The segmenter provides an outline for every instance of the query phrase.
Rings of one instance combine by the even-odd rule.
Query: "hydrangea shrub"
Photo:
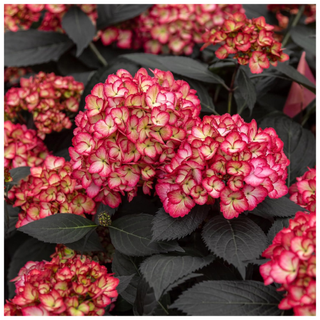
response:
[[[4,59],[5,68],[4,105],[4,194],[5,316],[205,316],[316,315],[316,243],[315,94],[316,52],[315,5],[187,4],[20,4],[6,4],[5,8]]]

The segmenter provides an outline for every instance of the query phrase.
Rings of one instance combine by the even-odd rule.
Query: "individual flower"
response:
[[[114,278],[112,274],[108,273],[107,268],[92,260],[89,256],[77,254],[72,250],[64,246],[58,245],[55,253],[51,256],[52,260],[49,262],[45,261],[37,262],[29,261],[19,272],[18,276],[11,281],[15,281],[15,296],[4,305],[4,316],[104,316],[106,306],[112,309],[113,303],[117,298],[118,294],[117,288],[120,279]]]
[[[25,30],[30,28],[32,24],[40,19],[41,13],[45,5],[37,4],[4,4],[4,31],[11,31],[15,32],[21,29]]]
[[[200,205],[213,203],[214,199],[220,199],[220,208],[225,218],[232,219],[247,210],[251,211],[268,196],[272,198],[280,198],[288,192],[285,182],[287,177],[287,167],[290,163],[283,151],[283,143],[279,138],[274,129],[270,128],[263,129],[258,128],[255,120],[247,123],[238,115],[231,116],[227,114],[220,116],[205,116],[202,121],[198,121],[192,128],[187,138],[183,141],[170,162],[161,168],[155,188],[163,204],[165,211],[173,217],[181,217],[189,213],[196,204]]]
[[[20,111],[27,110],[33,114],[33,119],[38,132],[38,136],[44,140],[45,135],[55,131],[59,132],[64,128],[71,128],[72,124],[69,118],[78,110],[79,102],[84,87],[82,83],[75,81],[72,76],[63,77],[57,76],[53,73],[48,74],[41,72],[34,77],[28,79],[20,78],[20,87],[9,89],[5,95],[4,104],[5,115],[8,120],[17,120]]]
[[[18,216],[18,220],[16,227],[18,228],[31,222],[37,220],[59,213],[73,213],[85,217],[85,213],[90,214],[95,214],[95,204],[90,197],[87,196],[84,189],[78,184],[76,180],[72,178],[72,165],[63,158],[49,155],[42,166],[31,168],[31,174],[25,180],[21,180],[18,185],[13,187],[8,193],[8,199],[14,202],[13,207],[21,207],[21,211]]]
[[[286,291],[283,299],[279,305],[279,309],[286,310],[293,308],[295,316],[310,316],[316,314],[316,213],[297,212],[295,218],[289,221],[289,227],[281,230],[275,237],[271,245],[263,252],[262,256],[271,260],[260,266],[260,272],[264,280],[265,286],[275,282],[281,284],[280,291]]]
[[[244,13],[230,14],[221,26],[215,27],[203,34],[202,38],[205,43],[202,48],[203,49],[212,44],[221,44],[220,48],[216,50],[215,55],[220,59],[225,59],[230,55],[234,55],[234,59],[237,59],[240,65],[244,65],[248,64],[252,73],[257,74],[263,72],[263,70],[269,68],[270,64],[276,66],[278,62],[283,62],[289,59],[289,56],[283,52],[283,48],[281,48],[281,43],[275,40],[273,34],[273,26],[267,24],[264,17],[260,17],[255,19],[247,19]]]
[[[42,164],[48,154],[48,151],[46,146],[41,139],[37,137],[37,134],[35,130],[29,129],[24,125],[14,124],[10,121],[4,121],[4,167],[9,170],[13,168],[24,166],[34,167]]]
[[[289,188],[290,200],[296,203],[302,207],[305,208],[311,212],[316,212],[316,169],[314,168],[312,169],[308,168],[308,171],[304,173],[304,175],[300,177],[297,177],[297,182]]]
[[[104,45],[108,45],[115,42],[119,48],[131,48],[136,49],[143,47],[145,52],[156,54],[163,53],[172,53],[178,55],[184,54],[188,55],[192,54],[194,45],[202,42],[201,35],[208,29],[221,25],[230,13],[243,12],[242,6],[238,4],[165,4],[156,4],[135,18],[115,26],[109,27],[101,32],[101,40]]]
[[[86,98],[85,112],[79,112],[76,118],[77,127],[74,131],[73,146],[68,149],[73,167],[73,177],[80,181],[88,196],[113,208],[117,207],[121,202],[121,195],[127,194],[129,201],[136,195],[138,186],[142,186],[144,194],[151,194],[152,186],[158,167],[165,164],[174,156],[174,152],[185,138],[197,121],[201,109],[200,102],[194,90],[183,80],[174,80],[172,73],[156,69],[152,71],[155,76],[151,77],[145,69],[140,69],[133,77],[127,70],[121,69],[115,74],[109,75],[105,82],[97,84]]]

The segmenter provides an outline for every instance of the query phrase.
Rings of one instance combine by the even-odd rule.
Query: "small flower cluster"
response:
[[[238,13],[231,15],[225,20],[222,26],[214,28],[210,31],[204,33],[203,38],[204,44],[202,49],[212,44],[223,44],[218,50],[216,50],[215,55],[220,59],[226,59],[230,54],[234,54],[234,59],[237,59],[240,65],[244,65],[248,64],[252,73],[261,73],[265,69],[269,68],[270,64],[276,66],[278,62],[283,62],[289,59],[289,56],[283,52],[283,48],[281,48],[281,43],[276,41],[273,36],[273,26],[267,24],[264,17],[260,17],[255,19],[247,19],[243,13]]]
[[[295,218],[289,222],[289,227],[281,230],[275,237],[272,244],[263,252],[262,256],[272,260],[260,266],[260,272],[264,280],[265,286],[275,282],[281,284],[280,290],[286,290],[287,292],[284,298],[279,305],[279,309],[286,310],[293,308],[295,316],[310,316],[316,314],[316,213],[311,213],[297,212]]]
[[[45,7],[46,12],[39,28],[39,30],[50,31],[55,31],[64,32],[64,31],[61,25],[61,22],[64,15],[72,5],[60,4],[47,4],[43,6]],[[96,25],[97,15],[98,17],[97,11],[96,4],[78,4],[77,6],[85,13],[86,13],[94,25]]]
[[[16,296],[4,305],[4,316],[104,316],[106,306],[112,307],[112,303],[117,299],[118,293],[116,289],[119,283],[119,279],[114,278],[112,274],[108,273],[106,268],[98,263],[93,261],[90,257],[82,255],[77,255],[74,251],[59,245],[56,248],[56,253],[51,256],[52,260],[49,262],[46,261],[38,262],[29,261],[19,272],[18,276],[11,281],[15,281],[16,291]]]
[[[95,203],[85,193],[81,186],[77,184],[77,181],[71,177],[72,173],[72,165],[63,158],[48,155],[42,167],[35,167],[31,168],[31,173],[26,180],[21,180],[19,185],[13,187],[8,193],[9,200],[14,201],[14,207],[21,207],[22,212],[19,213],[19,219],[16,226],[18,228],[33,221],[38,220],[57,213],[71,213],[85,217],[84,213],[91,214],[95,214]]]
[[[298,182],[294,184],[289,188],[290,200],[296,203],[302,207],[305,208],[311,212],[316,212],[316,168],[312,169],[308,168],[310,171],[305,172],[303,176],[296,178]]]
[[[4,170],[4,181],[5,183],[8,182],[12,181],[13,179],[10,174],[9,169],[5,167]]]
[[[108,45],[116,41],[119,48],[139,48],[143,46],[145,52],[156,54],[163,53],[172,53],[178,55],[184,54],[188,55],[192,54],[194,44],[202,42],[201,35],[206,30],[222,24],[229,13],[242,12],[243,10],[240,4],[168,4],[156,4],[131,21],[123,23],[118,26],[108,28],[101,33],[101,40],[104,45]]]
[[[11,85],[17,85],[19,82],[21,77],[27,74],[32,72],[33,71],[29,68],[23,68],[11,67],[7,67],[9,68],[5,68],[4,75],[4,80],[5,84],[6,82],[10,84]]]
[[[57,76],[53,73],[48,74],[41,72],[34,77],[28,79],[20,78],[20,88],[13,88],[9,89],[5,96],[5,102],[4,109],[7,118],[13,120],[17,118],[18,114],[21,110],[27,110],[33,114],[33,119],[38,131],[38,135],[41,139],[45,139],[45,135],[55,131],[59,132],[64,128],[71,128],[72,124],[69,117],[78,110],[79,102],[84,87],[82,83],[75,81],[72,76],[63,77]]]
[[[269,4],[267,9],[275,13],[279,23],[279,26],[283,28],[287,28],[289,20],[286,16],[281,13],[281,11],[289,12],[289,13],[294,15],[298,13],[300,5],[296,4]],[[306,16],[305,23],[308,24],[314,22],[316,18],[316,6],[317,5],[314,4],[310,5],[305,5],[304,14]]]
[[[283,151],[283,143],[278,137],[274,128],[258,129],[255,119],[246,124],[239,115],[232,116],[226,114],[221,116],[206,116],[194,126],[187,138],[181,145],[169,164],[164,166],[165,171],[160,175],[155,188],[164,206],[165,211],[174,217],[181,217],[187,214],[195,204],[202,205],[212,203],[216,198],[220,198],[220,208],[225,218],[232,219],[247,210],[251,211],[268,196],[272,198],[280,198],[288,192],[285,182],[287,175],[286,168],[290,163]]]
[[[174,152],[195,124],[201,109],[200,102],[196,95],[196,91],[190,88],[186,82],[181,80],[175,81],[171,72],[166,72],[154,69],[154,77],[149,76],[145,69],[140,69],[133,78],[128,71],[121,69],[114,75],[109,75],[105,83],[98,83],[86,98],[86,112],[80,112],[76,118],[77,127],[74,131],[73,146],[69,148],[74,177],[80,181],[90,197],[113,208],[117,207],[121,202],[121,196],[127,192],[129,201],[136,195],[138,186],[142,186],[144,194],[150,194],[157,167],[167,162],[174,156]]]
[[[29,129],[24,125],[14,124],[10,121],[4,121],[4,167],[9,170],[13,168],[24,166],[34,167],[42,164],[48,154],[47,148],[41,139],[38,138],[35,130]]]
[[[15,32],[21,29],[25,29],[23,30],[29,29],[34,22],[38,21],[41,15],[41,11],[42,11],[45,5],[33,4],[4,4],[4,31],[11,31]]]

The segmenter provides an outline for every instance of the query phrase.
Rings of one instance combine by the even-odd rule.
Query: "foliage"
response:
[[[284,111],[284,107],[293,103],[290,90],[293,83],[314,98],[316,88],[310,73],[315,74],[315,5],[191,5],[35,4],[31,5],[5,5],[4,62],[5,66],[5,186],[5,281],[6,315],[249,315],[309,315],[315,313],[315,209],[316,205],[315,138],[315,99],[311,102],[302,94],[294,112]]]

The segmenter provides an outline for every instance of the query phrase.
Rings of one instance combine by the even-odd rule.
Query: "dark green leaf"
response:
[[[89,232],[82,238],[77,241],[70,243],[67,244],[67,247],[80,252],[82,253],[86,252],[99,251],[104,251],[104,249],[100,241],[99,236],[96,231],[93,229]]]
[[[184,292],[179,297],[169,308],[176,308],[184,312],[188,315],[209,316],[242,316],[279,315],[281,311],[278,306],[283,297],[282,292],[277,292],[275,287],[271,286],[266,286],[261,282],[248,280],[246,281],[207,281],[197,284]]]
[[[283,228],[287,228],[289,225],[289,219],[287,218],[283,218],[285,219],[277,219],[272,226],[268,232],[267,236],[268,240],[268,243],[271,244],[277,233],[281,231]]]
[[[315,138],[311,131],[305,129],[300,125],[287,117],[284,116],[280,117],[267,117],[260,123],[260,127],[263,128],[273,127],[284,144],[284,152],[290,161],[290,165],[288,167],[288,186],[295,182],[297,177],[301,176],[310,168],[315,166]]]
[[[91,221],[78,215],[66,213],[60,213],[38,220],[34,221],[23,226],[19,228],[19,230],[42,241],[52,243],[61,243],[65,244],[72,243],[79,240],[83,237],[91,230],[97,227],[97,225]]]
[[[16,224],[18,221],[18,215],[20,211],[20,208],[18,207],[14,207],[11,205],[10,205],[4,201],[4,205],[5,221],[5,233],[6,237],[10,236],[12,232],[16,230]]]
[[[314,55],[316,54],[316,46],[315,29],[312,29],[305,26],[299,25],[294,27],[293,27],[290,32],[293,41],[298,45],[308,51]]]
[[[134,64],[127,61],[122,61],[120,60],[109,66],[99,69],[90,79],[85,87],[83,94],[82,94],[79,106],[79,111],[84,111],[85,104],[85,100],[86,96],[90,94],[94,86],[99,83],[104,83],[107,78],[110,74],[115,74],[118,70],[122,68],[127,70],[128,71],[133,75],[140,69]]]
[[[8,183],[11,185],[15,185],[19,183],[20,181],[21,180],[27,178],[28,175],[30,175],[30,167],[24,166],[26,167],[20,167],[9,170],[11,176],[13,180]]]
[[[72,73],[68,74],[73,77],[76,81],[81,82],[85,85],[84,86],[86,85],[95,72],[93,71],[87,71],[89,72]]]
[[[295,82],[302,85],[312,92],[315,93],[316,89],[314,84],[303,75],[290,65],[283,63],[278,63],[277,67],[271,66],[270,67],[271,70],[275,69],[285,75],[290,79]]]
[[[95,36],[96,31],[95,27],[90,19],[86,13],[81,10],[79,6],[71,6],[68,11],[63,17],[61,22],[62,26],[66,33],[73,41],[77,46],[77,52],[76,56],[79,56],[82,52],[89,44]]]
[[[64,149],[63,149],[55,153],[54,156],[59,157],[63,157],[66,161],[70,161],[71,159],[69,152],[70,151],[66,148]]]
[[[135,300],[136,296],[137,289],[140,278],[140,274],[138,268],[138,264],[142,258],[135,258],[124,255],[117,251],[116,250],[113,256],[112,266],[112,270],[115,274],[116,277],[123,276],[129,276],[134,275],[130,282],[121,295],[125,300],[131,304],[133,304]]]
[[[30,29],[31,30],[26,30],[14,32],[5,32],[4,36],[5,40],[5,66],[9,67],[12,66],[16,67],[33,65],[51,61],[52,60],[57,61],[61,55],[73,45],[72,41],[68,37],[68,36],[59,32],[54,32],[34,30]]]
[[[205,82],[217,84],[217,83],[221,84],[225,86],[225,83],[223,79],[217,75],[209,71],[207,65],[198,61],[188,57],[176,56],[159,56],[151,54],[139,53],[134,53],[130,54],[126,54],[121,56],[141,65],[147,68],[156,68],[160,69],[164,71],[170,71],[179,75]]]
[[[268,196],[262,203],[258,204],[258,206],[252,211],[251,212],[252,214],[256,214],[260,216],[273,217],[292,217],[299,211],[306,210],[301,207],[286,197],[284,197],[277,199],[270,199]]]
[[[162,207],[154,217],[152,223],[152,241],[163,240],[168,240],[179,239],[193,232],[206,218],[210,208],[210,206],[206,205],[201,206],[197,205],[191,210],[189,214],[184,217],[172,218]]]
[[[139,15],[153,5],[149,4],[133,4],[135,5],[127,4],[123,5],[113,4],[98,4],[97,7],[98,14],[97,25],[98,29],[103,29],[111,25],[124,21],[131,19]]]
[[[55,245],[53,244],[44,243],[33,238],[30,238],[22,244],[16,251],[13,256],[10,264],[9,271],[7,276],[9,281],[16,277],[23,266],[29,261],[41,261],[43,260],[50,261],[50,255],[55,252]],[[15,294],[14,292],[15,288],[14,283],[9,282],[9,297],[12,298]]]
[[[208,256],[204,258],[200,257],[184,256],[173,256],[159,255],[155,255],[149,258],[148,258],[140,265],[140,269],[142,274],[154,290],[156,300],[159,300],[164,291],[168,289],[169,286],[180,279],[205,266],[212,262],[214,258],[213,256]]]
[[[246,73],[241,67],[238,72],[236,84],[239,88],[239,90],[243,98],[250,110],[252,110],[254,107],[256,100],[256,93],[255,88],[252,82]]]
[[[166,295],[161,299],[160,303],[156,300],[153,289],[149,285],[145,279],[141,278],[139,282],[137,290],[137,294],[135,302],[134,301],[133,311],[136,316],[149,315],[167,315],[169,314],[165,307],[167,304],[168,299],[168,295]]]
[[[216,216],[210,219],[203,229],[202,236],[205,243],[210,250],[211,251],[218,256],[237,267],[243,278],[245,277],[245,266],[243,261],[257,258],[267,246],[267,239],[260,227],[247,217],[243,215],[230,220],[226,219],[222,216]]]
[[[133,214],[124,216],[112,222],[112,225],[109,227],[112,244],[114,245],[115,249],[128,256],[144,256],[156,253],[160,253],[172,251],[183,251],[183,249],[179,246],[177,242],[173,241],[164,242],[164,241],[151,242],[152,238],[152,233],[151,229],[153,216],[148,214]]]
[[[119,285],[117,287],[117,291],[119,295],[122,294],[122,293],[128,286],[135,275],[135,272],[134,274],[127,276],[119,276],[115,278],[118,278],[120,280]]]
[[[245,9],[245,13],[247,17],[247,18],[251,19],[260,17],[261,16],[265,17],[267,23],[270,24],[274,25],[278,25],[278,21],[273,13],[271,13],[268,9],[268,5],[266,4],[255,4],[249,3],[251,4],[244,4],[243,7]]]

